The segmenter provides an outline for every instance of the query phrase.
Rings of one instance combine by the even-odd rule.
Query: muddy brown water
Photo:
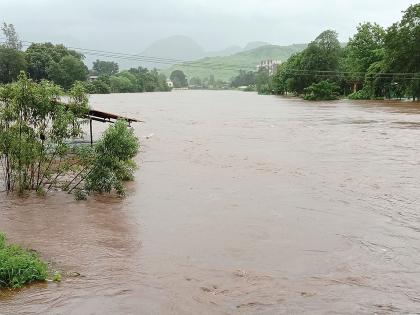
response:
[[[122,200],[105,195],[81,203],[62,193],[52,193],[46,198],[17,199],[1,197],[0,230],[5,231],[11,240],[39,251],[44,258],[54,263],[66,275],[63,282],[33,285],[16,292],[1,292],[0,314],[264,314],[297,313],[381,314],[420,313],[420,105],[409,103],[340,101],[312,103],[290,98],[263,96],[243,92],[178,91],[169,93],[97,95],[91,98],[92,107],[144,119],[146,124],[135,125],[142,144],[136,181],[128,184],[128,197]],[[98,123],[93,126],[98,133],[104,127]]]

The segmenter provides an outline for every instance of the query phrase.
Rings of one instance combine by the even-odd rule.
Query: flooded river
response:
[[[420,104],[404,103],[339,101],[312,103],[295,99],[228,91],[175,91],[170,93],[97,95],[91,98],[92,107],[139,118],[147,122],[135,126],[142,144],[136,181],[128,185],[128,197],[122,200],[105,196],[79,202],[62,193],[51,194],[47,198],[1,199],[0,229],[6,232],[10,240],[37,250],[66,275],[63,282],[30,286],[17,293],[3,292],[0,296],[0,314],[277,314],[281,313],[334,314],[364,314],[419,313],[420,306]],[[93,126],[98,132],[103,126],[98,123]]]

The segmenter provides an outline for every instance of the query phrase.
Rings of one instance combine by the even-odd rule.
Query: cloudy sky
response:
[[[63,43],[69,46],[118,51],[137,54],[155,40],[174,35],[186,35],[192,37],[207,50],[218,50],[233,45],[244,45],[251,41],[264,41],[276,44],[304,43],[310,41],[324,29],[334,29],[339,32],[340,40],[345,41],[353,33],[358,22],[373,21],[385,26],[389,26],[401,17],[401,11],[417,1],[405,0],[239,0],[108,0],[0,0],[0,20],[15,25],[22,39],[29,41],[50,41],[54,43]]]

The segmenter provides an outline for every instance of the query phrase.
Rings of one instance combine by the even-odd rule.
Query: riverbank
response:
[[[42,252],[43,258],[61,265],[64,273],[78,272],[80,276],[69,278],[59,284],[35,285],[0,300],[0,313],[63,313],[67,314],[164,313],[200,314],[245,313],[317,313],[334,312],[346,314],[399,313],[418,313],[420,309],[417,299],[420,293],[418,254],[420,248],[418,199],[420,131],[420,107],[410,102],[357,102],[351,101],[309,102],[296,99],[228,91],[175,91],[164,93],[94,95],[90,98],[92,107],[147,121],[135,131],[144,144],[137,160],[139,167],[135,182],[129,183],[125,200],[104,196],[81,202],[60,193],[53,193],[46,198],[1,200],[0,229],[7,233],[11,241]],[[104,125],[97,122],[94,129],[99,134]]]

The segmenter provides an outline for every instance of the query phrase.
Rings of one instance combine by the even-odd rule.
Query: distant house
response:
[[[166,82],[169,88],[173,88],[174,87],[173,82],[169,79],[168,78]]]
[[[94,75],[90,75],[89,77],[89,81],[91,81],[92,82],[97,80],[98,78],[98,76]]]
[[[268,70],[269,74],[269,75],[273,75],[276,72],[277,68],[281,63],[281,61],[280,60],[276,60],[268,59],[269,60],[264,60],[258,65],[257,66],[257,71],[264,70],[262,69]]]

